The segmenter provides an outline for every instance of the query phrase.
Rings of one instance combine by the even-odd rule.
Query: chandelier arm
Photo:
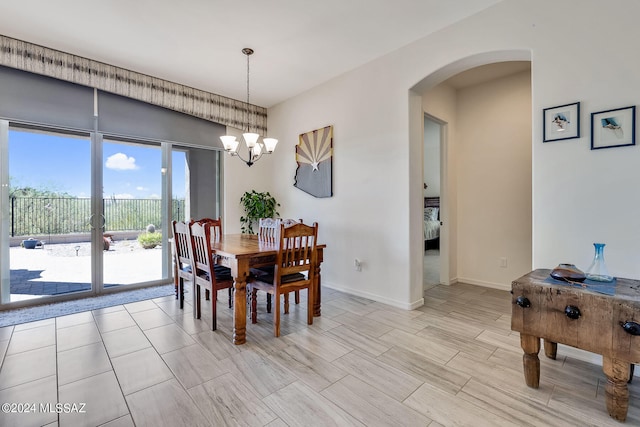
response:
[[[248,149],[249,156],[249,160],[245,159],[242,155],[241,157],[239,150],[232,153],[228,153],[233,157],[237,157],[244,162],[249,166],[250,166],[259,160],[265,153],[265,151],[261,151],[261,152],[258,156],[254,156],[252,150]]]
[[[229,154],[233,157],[237,157],[244,162],[248,164],[254,162],[249,162],[251,161],[247,160],[240,155],[239,151],[238,151]]]
[[[265,153],[264,148],[263,151],[261,151],[259,155],[252,160],[252,163],[254,163],[258,161]]]

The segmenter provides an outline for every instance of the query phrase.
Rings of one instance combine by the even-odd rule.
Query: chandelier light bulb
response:
[[[267,153],[270,154],[274,151],[276,146],[278,142],[278,140],[274,138],[264,138],[263,141],[265,148]]]
[[[256,144],[259,137],[259,134],[255,133],[244,133],[243,136],[247,147],[250,149],[254,148]]]
[[[235,136],[227,135],[223,136],[220,137],[220,138],[223,144],[225,151],[232,153],[237,151],[237,148],[239,144],[239,141],[237,141]]]

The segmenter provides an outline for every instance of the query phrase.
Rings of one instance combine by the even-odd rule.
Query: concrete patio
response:
[[[10,248],[10,275],[12,300],[21,299],[30,296],[53,295],[90,289],[91,279],[90,242],[62,244],[46,244],[35,249],[26,249],[19,246]],[[162,279],[162,248],[143,249],[136,240],[120,240],[112,243],[109,250],[104,251],[104,282],[106,287],[125,285]]]

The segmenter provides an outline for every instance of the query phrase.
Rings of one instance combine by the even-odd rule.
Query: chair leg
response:
[[[193,287],[193,300],[194,318],[199,319],[201,318],[201,316],[200,287],[199,285],[194,284]]]
[[[280,295],[276,293],[274,295],[274,300],[276,301],[274,309],[274,315],[273,319],[274,323],[274,336],[279,338],[280,334],[280,305],[279,303],[280,299]]]
[[[295,292],[295,304],[299,304],[300,302],[300,292],[301,291],[297,290]]]
[[[179,299],[179,305],[180,309],[184,309],[184,280],[183,278],[179,278],[178,283],[178,288],[176,294],[176,298]]]
[[[313,286],[312,284],[307,288],[308,294],[308,305],[307,310],[308,320],[308,324],[311,325],[313,324],[314,306],[314,299]]]
[[[289,293],[285,293],[283,294],[284,298],[284,314],[288,314],[289,312]]]
[[[251,320],[252,324],[258,323],[257,322],[257,289],[252,289],[251,294]]]
[[[272,295],[268,293],[267,294],[267,313],[271,313],[272,307]]]
[[[228,290],[228,306],[230,309],[233,308],[233,287],[229,287]]]
[[[211,330],[215,331],[217,328],[217,291],[214,289],[212,289],[211,294],[211,299],[210,297],[212,309],[212,319]]]

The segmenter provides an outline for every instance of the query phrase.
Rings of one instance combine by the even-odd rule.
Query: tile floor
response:
[[[536,390],[525,387],[518,335],[510,331],[510,297],[508,292],[461,284],[429,288],[425,294],[426,306],[412,312],[324,288],[322,314],[310,328],[306,324],[305,303],[292,307],[290,315],[283,315],[282,336],[274,339],[270,319],[261,300],[258,325],[248,325],[246,345],[234,346],[231,342],[231,315],[224,292],[219,292],[218,331],[209,331],[210,312],[203,313],[203,320],[194,320],[190,304],[181,311],[172,296],[8,327],[0,328],[0,403],[37,404],[30,413],[0,413],[0,426],[281,426],[590,426],[623,425],[609,418],[604,405],[604,378],[596,356],[559,345],[558,361],[542,358],[541,387]],[[631,399],[627,425],[640,425],[640,378],[630,385]],[[55,403],[67,404],[57,412]]]

